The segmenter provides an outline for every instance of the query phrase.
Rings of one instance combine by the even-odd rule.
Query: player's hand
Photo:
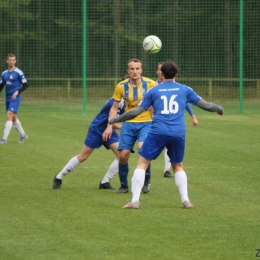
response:
[[[19,93],[18,91],[15,91],[12,96],[12,100],[16,100],[16,98]]]
[[[154,110],[152,106],[150,106],[148,110],[150,113],[154,113]]]
[[[192,118],[192,122],[193,126],[197,126],[199,122],[198,121],[195,115],[193,113]]]
[[[221,110],[220,108],[217,113],[220,115],[223,115],[224,114],[224,110],[221,106]]]
[[[193,122],[193,126],[197,126],[199,122],[197,121],[199,120],[194,120]]]
[[[107,141],[111,138],[112,132],[112,127],[110,128],[108,128],[103,132],[102,137],[103,141]]]

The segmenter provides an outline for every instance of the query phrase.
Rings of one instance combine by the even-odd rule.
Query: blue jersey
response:
[[[107,128],[109,113],[114,101],[111,97],[106,104],[103,107],[99,113],[94,119],[91,123],[89,127],[90,128],[94,129],[98,134],[102,135],[106,128]],[[124,113],[125,109],[125,105],[123,100],[121,100],[121,102],[119,104],[117,114],[118,116]]]
[[[1,83],[5,84],[6,88],[6,100],[7,102],[12,100],[12,97],[13,93],[20,89],[22,83],[26,83],[27,81],[25,77],[23,72],[20,69],[16,68],[12,71],[7,70],[2,73],[2,78],[1,76],[0,85]],[[17,99],[19,99],[21,94],[18,94]]]
[[[150,133],[169,136],[176,136],[185,137],[185,121],[184,114],[186,107],[187,103],[191,103],[195,106],[201,98],[196,93],[194,90],[184,85],[171,81],[166,81],[149,90],[144,97],[143,101],[139,105],[148,110],[152,104],[154,111],[154,115]]]
[[[187,102],[186,109],[190,115],[191,117],[194,113],[192,109]],[[161,84],[162,82],[159,81],[159,79],[156,80],[157,85]]]

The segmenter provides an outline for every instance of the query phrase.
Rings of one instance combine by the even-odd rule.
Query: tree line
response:
[[[83,30],[87,31],[87,77],[120,77],[125,74],[127,61],[131,58],[143,59],[145,76],[155,76],[155,70],[158,62],[170,59],[177,63],[183,77],[222,77],[235,78],[239,76],[239,58],[240,14],[239,0],[210,1],[206,0],[166,0],[161,3],[154,0],[139,1],[135,0],[87,0],[87,9],[85,14],[82,9],[83,1],[67,0],[0,0],[0,45],[2,70],[6,67],[5,60],[6,54],[11,52],[17,54],[18,64],[26,73],[27,77],[82,77],[82,72]],[[244,35],[243,39],[244,77],[249,78],[259,77],[260,39],[260,0],[244,0],[243,14],[243,22]],[[142,41],[149,34],[157,35],[162,41],[163,45],[161,52],[155,55],[147,55],[142,48]],[[83,28],[82,17],[86,14],[87,26]]]

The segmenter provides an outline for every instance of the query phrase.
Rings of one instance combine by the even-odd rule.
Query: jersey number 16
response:
[[[164,95],[160,97],[163,101],[164,108],[161,112],[161,114],[171,114],[169,113],[176,114],[178,112],[179,108],[179,104],[174,99],[178,96],[176,95],[172,95],[169,101],[168,100],[167,96]]]

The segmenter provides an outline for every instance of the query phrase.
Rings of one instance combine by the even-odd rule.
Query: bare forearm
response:
[[[122,126],[120,124],[116,123],[114,123],[113,126],[114,129],[119,130],[120,130]]]

